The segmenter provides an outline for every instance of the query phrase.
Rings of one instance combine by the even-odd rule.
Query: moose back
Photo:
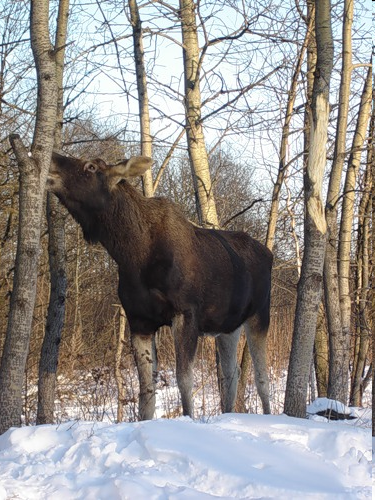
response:
[[[140,419],[152,419],[155,407],[155,374],[153,368],[152,337],[163,324],[171,326],[175,344],[177,381],[180,392],[184,415],[194,416],[192,396],[194,359],[199,335],[207,334],[216,335],[221,367],[222,411],[229,412],[234,410],[238,380],[237,345],[241,326],[244,325],[247,339],[254,366],[256,384],[265,413],[270,413],[266,356],[266,336],[269,324],[272,254],[267,248],[245,233],[198,228],[190,223],[176,204],[164,198],[145,198],[125,179],[143,174],[153,161],[146,157],[133,157],[111,167],[101,159],[85,160],[68,157],[54,153],[46,187],[56,194],[82,228],[85,239],[89,242],[100,242],[118,264],[119,278],[119,296],[130,326],[132,343],[140,381],[139,414]]]

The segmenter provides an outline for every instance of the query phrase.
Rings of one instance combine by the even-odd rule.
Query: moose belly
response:
[[[119,288],[119,295],[127,317],[132,333],[144,334],[154,334],[162,325],[171,326],[174,313],[173,308],[164,295],[156,289],[149,290],[145,288],[135,287],[131,289],[126,287]]]
[[[200,312],[198,319],[199,329],[202,334],[213,335],[221,333],[231,333],[241,325],[251,313],[251,304],[245,304],[241,303],[233,304],[228,303],[224,309],[211,306]]]

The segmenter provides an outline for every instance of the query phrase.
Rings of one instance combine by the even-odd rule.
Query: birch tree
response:
[[[306,414],[306,396],[314,343],[319,305],[321,299],[323,266],[326,242],[326,225],[322,197],[322,188],[323,178],[326,162],[326,152],[329,111],[329,92],[331,75],[333,63],[333,43],[331,23],[331,9],[330,0],[317,0],[315,6],[315,26],[317,49],[317,61],[315,73],[310,118],[310,136],[309,153],[306,170],[304,175],[305,217],[305,249],[302,264],[301,275],[297,290],[297,305],[295,314],[294,329],[287,381],[284,410],[286,414],[303,418]]]
[[[371,111],[372,83],[372,67],[369,65],[360,103],[359,111],[345,178],[339,237],[338,259],[340,302],[342,329],[340,337],[336,340],[335,351],[330,354],[336,356],[336,363],[334,368],[330,360],[330,376],[332,370],[341,381],[343,388],[338,387],[336,381],[331,381],[331,389],[328,394],[331,398],[336,394],[340,395],[340,399],[345,398],[343,402],[347,403],[348,395],[351,328],[352,304],[350,282],[351,248],[356,186],[357,177],[361,161],[363,147],[365,142]],[[336,389],[333,393],[332,387]]]
[[[370,313],[370,286],[371,266],[370,261],[371,257],[371,240],[370,236],[372,203],[371,194],[373,182],[371,171],[371,166],[373,161],[371,144],[373,140],[373,128],[374,112],[373,110],[368,143],[367,160],[363,191],[359,205],[358,214],[358,234],[356,254],[356,263],[357,267],[355,281],[355,330],[354,353],[352,367],[351,388],[349,404],[352,406],[362,406],[362,398],[364,390],[369,381],[369,377],[372,367],[368,368],[367,374],[365,373],[371,336],[371,323],[372,319]]]
[[[195,5],[194,0],[180,0],[180,14],[182,35],[183,51],[185,98],[186,134],[188,146],[188,151],[192,173],[197,205],[198,218],[201,225],[208,227],[217,227],[219,223],[214,197],[205,142],[201,117],[202,102],[200,88],[200,76],[201,62],[198,40]]]
[[[137,86],[139,113],[141,140],[141,154],[145,156],[152,157],[152,139],[150,129],[150,121],[149,104],[146,73],[145,68],[142,27],[138,6],[136,0],[128,0],[133,36],[134,57],[135,63]],[[152,196],[154,191],[151,168],[143,175],[143,187],[144,195],[148,197]]]
[[[18,135],[11,136],[11,143],[18,162],[20,174],[20,190],[19,229],[14,279],[7,330],[0,371],[0,434],[10,427],[21,425],[23,378],[29,344],[36,290],[38,257],[39,253],[41,220],[43,204],[43,196],[53,149],[57,107],[56,52],[50,40],[49,27],[49,0],[31,0],[30,29],[31,45],[36,66],[38,91],[36,120],[33,141],[31,148],[31,158]]]
[[[37,424],[54,423],[54,409],[55,393],[58,359],[61,336],[64,323],[67,282],[65,256],[65,231],[64,212],[56,196],[51,193],[47,193],[47,217],[49,237],[49,255],[51,290],[44,337],[39,365]],[[63,81],[65,48],[67,33],[69,9],[69,0],[60,0],[58,14],[55,41],[55,54],[57,94],[57,118],[54,139],[54,148],[60,150],[62,142],[62,132],[64,108],[63,103]]]
[[[129,0],[130,17],[133,34],[133,43],[137,85],[141,142],[141,154],[145,156],[152,157],[152,140],[150,128],[150,119],[148,93],[144,56],[142,26],[138,6],[136,0]],[[145,337],[137,335],[133,335],[131,339],[137,367],[145,366],[149,376],[148,378],[151,382],[151,387],[145,383],[141,384],[141,392],[139,398],[139,416],[140,420],[147,418],[150,412],[148,408],[155,408],[156,357],[155,339],[155,335]],[[146,197],[152,197],[154,190],[151,168],[150,167],[142,177],[143,181],[143,192]],[[145,371],[144,368],[138,372],[140,380]],[[150,357],[143,354],[146,352],[153,353],[151,363]]]
[[[342,321],[341,320],[339,280],[337,257],[338,225],[338,202],[340,195],[340,187],[343,167],[345,159],[346,150],[347,128],[352,68],[352,31],[354,0],[344,0],[344,13],[342,33],[343,45],[340,89],[339,94],[339,103],[334,154],[330,177],[325,211],[328,231],[328,236],[324,266],[324,297],[329,335],[330,355],[330,364],[328,386],[328,396],[333,399],[338,399],[345,404],[347,399],[347,372],[349,368],[349,348],[347,340],[343,339]]]

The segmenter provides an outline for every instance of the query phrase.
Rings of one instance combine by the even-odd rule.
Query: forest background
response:
[[[306,192],[309,150],[309,122],[317,60],[315,2],[179,2],[107,2],[0,1],[0,94],[1,146],[0,195],[0,350],[4,350],[17,251],[19,171],[8,136],[17,132],[29,146],[33,141],[38,95],[37,71],[30,46],[30,5],[48,8],[50,36],[55,39],[59,7],[69,13],[65,43],[55,43],[55,57],[63,53],[59,127],[59,148],[77,157],[101,157],[109,162],[138,153],[149,154],[155,161],[152,172],[138,187],[147,195],[163,195],[178,202],[192,222],[246,231],[273,250],[275,257],[269,349],[269,363],[274,381],[284,376],[291,360],[301,358],[291,349],[303,257],[306,253]],[[329,235],[324,268],[324,296],[315,321],[308,321],[314,350],[307,347],[303,362],[310,386],[310,397],[326,396],[359,406],[372,374],[371,334],[374,327],[373,259],[374,243],[374,206],[373,115],[371,111],[371,24],[369,2],[347,0],[332,5],[331,16],[334,49],[330,76],[328,130],[322,198]],[[37,420],[36,386],[41,373],[41,354],[51,296],[51,233],[51,219],[59,219],[64,269],[68,285],[59,356],[56,402],[73,398],[81,391],[85,406],[88,392],[101,410],[112,397],[111,380],[116,379],[118,408],[125,408],[126,414],[117,413],[117,419],[136,419],[137,385],[130,346],[117,295],[116,266],[102,248],[85,244],[80,229],[60,206],[50,200],[49,215],[43,222],[36,293],[22,393],[22,415],[26,424]],[[204,339],[200,345],[197,391],[204,393],[215,385],[215,347],[213,339]],[[157,336],[161,385],[173,384],[173,343],[167,328]],[[257,411],[258,403],[251,395],[248,358],[242,342],[238,353],[242,370],[238,410]],[[193,22],[198,42],[190,70],[185,27]],[[199,168],[209,164],[209,179],[203,179]],[[188,6],[195,15],[193,21],[182,18]],[[194,150],[198,133],[205,152]],[[274,400],[274,411],[282,411],[283,400]],[[104,418],[106,410],[98,412],[97,418]],[[198,90],[200,95],[191,96],[190,90]],[[194,80],[187,74],[195,68]]]

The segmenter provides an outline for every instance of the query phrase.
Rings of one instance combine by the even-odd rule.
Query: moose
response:
[[[52,157],[51,166],[47,181],[47,189],[55,194],[80,225],[86,240],[90,243],[100,242],[118,265],[119,280],[118,293],[129,323],[140,385],[139,404],[139,419],[144,420],[153,418],[155,407],[155,377],[153,360],[152,337],[161,326],[171,326],[176,352],[176,375],[184,414],[193,417],[193,366],[199,335],[216,335],[221,371],[221,384],[222,408],[225,413],[234,411],[239,371],[237,363],[237,343],[243,325],[253,362],[257,389],[265,413],[270,413],[266,352],[266,338],[270,317],[270,286],[273,255],[267,248],[244,232],[240,232],[201,228],[188,221],[177,204],[163,197],[146,198],[126,179],[141,175],[152,165],[152,159],[142,156],[136,156],[109,166],[101,159],[86,160],[65,156],[55,152]]]

